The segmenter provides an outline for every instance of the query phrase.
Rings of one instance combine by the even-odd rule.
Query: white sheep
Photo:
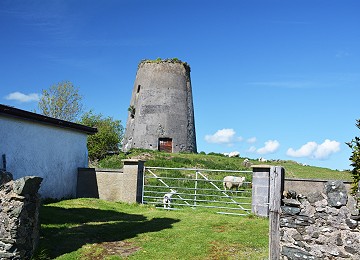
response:
[[[224,177],[223,182],[224,190],[229,189],[229,190],[235,187],[237,191],[241,185],[242,185],[245,180],[245,177],[225,176],[227,177]]]
[[[234,152],[226,153],[224,153],[222,154],[228,157],[240,157],[240,153],[237,151],[232,151]]]
[[[239,157],[240,155],[241,154],[237,151],[232,151],[234,152],[230,152],[228,156],[231,157]]]
[[[243,166],[248,167],[246,168],[251,167],[252,164],[248,158],[246,158],[245,160],[244,158],[243,165]]]
[[[172,196],[178,192],[175,190],[171,190],[171,192],[164,195],[163,200],[163,204],[165,209],[168,208],[170,208],[171,205],[169,204],[171,204]]]

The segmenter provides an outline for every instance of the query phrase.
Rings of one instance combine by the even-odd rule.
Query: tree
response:
[[[87,141],[89,157],[91,161],[103,159],[107,155],[110,153],[117,153],[120,151],[122,138],[123,138],[123,128],[120,120],[115,120],[110,117],[103,117],[102,114],[94,114],[90,111],[84,114],[81,118],[80,123],[92,127],[96,127],[99,131],[94,135],[89,135]]]
[[[358,192],[358,187],[360,179],[360,138],[358,137],[353,138],[350,142],[346,143],[352,150],[352,154],[349,159],[352,162],[351,165],[353,167],[352,171],[353,183],[352,191],[354,194]],[[360,119],[359,119],[357,120],[356,121],[356,127],[360,129]]]
[[[82,97],[79,93],[78,89],[69,81],[63,81],[51,86],[48,90],[43,90],[42,95],[39,101],[38,106],[41,114],[51,117],[72,122],[76,120],[82,112],[82,105],[81,103]]]

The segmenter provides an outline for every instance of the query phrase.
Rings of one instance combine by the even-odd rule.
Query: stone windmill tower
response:
[[[164,60],[158,59],[153,61],[147,60],[141,61],[138,67],[130,104],[123,145],[123,151],[127,151],[132,148],[140,148],[172,152],[197,152],[195,130],[194,113],[192,95],[192,90],[190,76],[190,68],[188,64],[175,59],[170,59]]]

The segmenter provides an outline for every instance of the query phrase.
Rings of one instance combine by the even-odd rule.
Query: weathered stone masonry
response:
[[[30,259],[36,248],[39,237],[39,213],[40,201],[38,191],[42,178],[38,177],[24,177],[14,181],[11,174],[1,170],[0,173],[0,259]]]
[[[192,88],[190,77],[190,68],[188,64],[178,60],[170,59],[172,60],[149,61],[145,60],[140,62],[138,68],[130,102],[129,111],[123,143],[123,151],[127,151],[132,148],[140,148],[172,152],[197,152]]]
[[[302,195],[298,194],[294,191],[286,191],[287,198],[283,199],[284,206],[281,207],[280,226],[280,246],[281,252],[280,259],[360,259],[360,232],[358,222],[360,219],[359,210],[355,198],[347,194],[344,184],[340,181],[330,181],[324,184],[324,190]]]

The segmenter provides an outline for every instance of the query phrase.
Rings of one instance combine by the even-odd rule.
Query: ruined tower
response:
[[[145,60],[139,63],[131,99],[123,144],[123,151],[127,151],[132,148],[140,148],[172,152],[197,152],[192,91],[189,65],[176,59],[172,59],[162,60],[158,59],[153,61]]]

